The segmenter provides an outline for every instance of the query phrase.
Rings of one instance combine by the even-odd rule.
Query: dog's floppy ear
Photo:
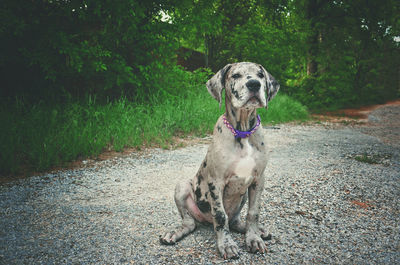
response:
[[[266,94],[266,98],[267,104],[277,93],[280,87],[280,85],[276,79],[270,74],[261,66],[265,74],[266,79],[266,87],[267,89]],[[268,108],[268,105],[267,106]]]
[[[228,64],[216,73],[212,78],[207,81],[206,85],[209,93],[219,102],[219,106],[221,107],[222,95],[222,91],[225,86],[226,76],[227,73],[232,66],[231,64]]]
[[[269,90],[268,96],[267,99],[269,101],[276,95],[280,87],[280,85],[276,79],[271,75],[268,72],[268,79],[267,83]]]

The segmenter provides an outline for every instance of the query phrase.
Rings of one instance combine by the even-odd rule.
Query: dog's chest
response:
[[[234,153],[232,166],[233,174],[246,182],[250,182],[254,176],[254,170],[256,167],[257,150],[251,146],[247,138],[243,138],[245,139],[241,139],[239,146],[234,149],[236,149]]]

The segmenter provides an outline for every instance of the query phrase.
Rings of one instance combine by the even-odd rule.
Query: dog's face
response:
[[[255,108],[266,107],[269,100],[271,100],[279,90],[279,84],[262,66],[254,63],[242,62],[241,63],[229,64],[215,74],[207,83],[207,87],[210,94],[221,104],[221,98],[222,89],[225,88],[226,92],[226,100],[229,100],[234,108],[242,108],[251,109]]]

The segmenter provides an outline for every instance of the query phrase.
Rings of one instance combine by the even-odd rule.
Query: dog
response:
[[[223,259],[237,259],[239,255],[239,248],[230,235],[230,230],[245,234],[246,250],[252,253],[258,252],[263,253],[267,250],[264,240],[272,238],[263,227],[258,224],[262,192],[264,188],[264,172],[268,158],[268,149],[260,119],[256,112],[257,108],[268,108],[268,103],[278,92],[280,85],[261,65],[248,62],[241,62],[227,65],[217,72],[206,84],[209,93],[218,101],[221,107],[223,89],[225,89],[225,114],[219,118],[214,128],[212,141],[205,158],[194,178],[177,184],[174,197],[176,205],[182,218],[182,225],[173,231],[169,231],[160,237],[160,243],[168,245],[172,245],[196,229],[196,222],[205,222],[212,223],[217,237],[217,247]],[[248,211],[245,223],[240,218],[240,212],[246,202],[248,196]]]

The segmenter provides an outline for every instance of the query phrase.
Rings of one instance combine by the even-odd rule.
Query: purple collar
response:
[[[232,126],[227,120],[226,118],[226,114],[224,114],[223,117],[223,121],[227,128],[231,130],[231,131],[235,137],[236,138],[246,138],[253,134],[258,128],[261,122],[260,116],[258,114],[257,117],[257,124],[251,130],[247,131],[241,131],[237,130],[234,128]]]

